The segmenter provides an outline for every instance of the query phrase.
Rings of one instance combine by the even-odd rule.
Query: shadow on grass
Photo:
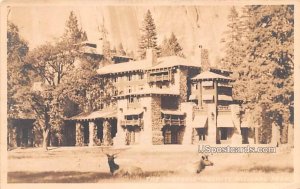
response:
[[[109,173],[101,172],[87,172],[65,171],[61,171],[57,172],[53,171],[47,172],[8,172],[8,183],[96,183],[100,181],[111,182],[128,182],[141,181],[145,180],[149,177],[153,177],[166,176],[174,174],[174,171],[158,171],[146,172],[142,175],[134,176],[113,176]]]
[[[283,167],[269,166],[255,165],[257,166],[246,167],[248,168],[238,167],[232,167],[225,170],[229,171],[233,171],[250,172],[254,172],[271,173],[292,173],[294,172],[294,168],[292,167],[286,166],[288,167]]]

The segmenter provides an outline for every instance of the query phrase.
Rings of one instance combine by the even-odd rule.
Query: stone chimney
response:
[[[155,50],[151,49],[147,49],[146,52],[146,58],[147,62],[149,65],[150,66],[154,66],[158,64],[157,61],[157,55]]]
[[[194,62],[197,66],[201,66],[202,60],[202,45],[197,45],[195,49],[194,56],[194,58],[195,62]]]

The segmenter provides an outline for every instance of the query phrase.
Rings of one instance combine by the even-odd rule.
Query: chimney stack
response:
[[[147,49],[146,52],[146,59],[149,65],[149,66],[153,66],[157,65],[157,56],[156,51],[151,48],[149,49]]]

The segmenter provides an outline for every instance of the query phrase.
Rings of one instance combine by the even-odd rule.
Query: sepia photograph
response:
[[[5,158],[5,184],[28,183],[179,183],[295,183],[295,157],[294,126],[295,36],[295,4],[237,3],[217,4],[183,1],[152,4],[148,1],[116,1],[112,3],[103,3],[96,1],[62,4],[46,1],[29,3],[11,4],[7,1],[1,5],[2,19],[1,37],[7,42],[0,44],[7,50],[1,53],[5,71],[3,86],[6,90],[1,102],[2,107],[6,107],[4,121],[1,122],[1,147],[5,154],[1,154],[1,162]]]

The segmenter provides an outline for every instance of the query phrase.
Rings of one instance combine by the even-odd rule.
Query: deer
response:
[[[187,165],[182,166],[178,168],[178,171],[182,173],[197,174],[201,173],[205,168],[207,166],[212,166],[215,164],[208,159],[208,155],[204,154],[202,154],[200,160],[193,162],[187,163]]]
[[[143,173],[142,169],[139,167],[135,166],[123,165],[119,165],[115,163],[115,158],[116,160],[117,156],[115,156],[121,152],[112,154],[106,153],[105,153],[102,148],[102,152],[107,156],[109,168],[110,168],[110,172],[112,176],[118,175],[121,176],[133,176],[142,175]]]
[[[198,163],[198,167],[196,171],[197,175],[198,174],[204,170],[206,166],[212,166],[215,164],[209,160],[208,159],[208,155],[202,155],[200,162]]]

